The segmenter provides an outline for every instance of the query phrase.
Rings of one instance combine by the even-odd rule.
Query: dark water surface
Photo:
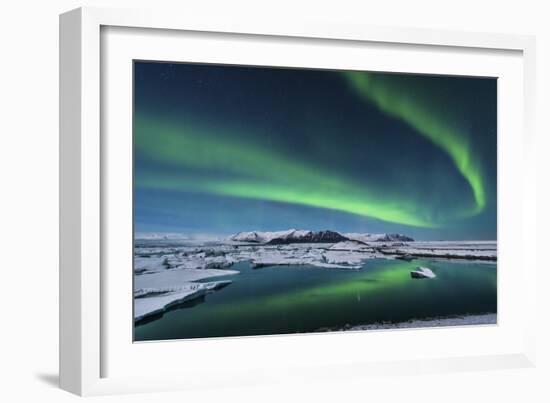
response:
[[[410,263],[394,260],[374,259],[366,262],[360,270],[338,269],[327,269],[309,266],[277,266],[253,269],[246,263],[235,264],[232,269],[239,270],[240,274],[208,279],[204,281],[233,280],[232,284],[199,300],[193,301],[165,313],[161,318],[135,326],[135,341],[176,339],[206,337],[238,336],[313,332],[323,328],[341,328],[347,325],[362,325],[385,321],[395,322],[452,315],[497,313],[497,301],[496,264],[423,260],[416,260]],[[418,266],[427,266],[438,276],[434,279],[412,279],[409,272]]]

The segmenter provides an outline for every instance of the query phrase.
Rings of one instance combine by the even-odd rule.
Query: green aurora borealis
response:
[[[403,232],[419,238],[472,239],[495,239],[496,232],[496,80],[451,77],[203,65],[136,62],[134,131],[135,181],[134,199],[136,230],[223,234],[246,230],[277,230],[291,227],[359,232]]]
[[[189,177],[182,173],[150,178],[146,176],[138,178],[138,186],[197,191],[214,194],[298,204],[342,211],[363,216],[376,218],[391,222],[422,227],[430,227],[436,225],[412,205],[394,202],[379,195],[372,193],[366,188],[318,168],[290,160],[269,150],[238,143],[226,143],[219,141],[207,130],[201,128],[181,126],[171,127],[161,124],[137,120],[136,129],[136,146],[138,151],[148,152],[160,162],[167,162],[177,167],[200,169],[215,169],[224,173],[223,177],[216,176]],[[238,179],[224,177],[229,174],[242,177]]]
[[[449,155],[459,171],[468,182],[472,190],[476,205],[470,214],[476,214],[484,208],[486,203],[482,174],[477,157],[473,152],[468,143],[468,137],[451,126],[439,115],[433,113],[434,106],[429,99],[411,96],[411,93],[406,91],[406,86],[400,86],[400,78],[395,76],[378,75],[366,72],[351,72],[346,75],[356,90],[364,97],[378,106],[381,110],[390,115],[403,120],[416,130],[418,134],[427,138]]]

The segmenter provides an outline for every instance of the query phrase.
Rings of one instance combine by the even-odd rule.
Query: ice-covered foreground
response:
[[[169,268],[163,264],[167,255],[142,259],[150,259],[157,262],[157,266],[146,266],[151,270],[143,270],[143,264],[139,272],[136,265],[134,280],[134,319],[138,321],[147,317],[160,314],[170,307],[199,297],[230,284],[230,280],[207,282],[197,282],[203,279],[212,277],[238,274],[238,271],[230,270],[186,268],[184,264],[180,267]]]
[[[231,281],[222,281],[202,283],[198,283],[188,282],[176,287],[160,288],[145,288],[136,290],[134,294],[135,299],[134,306],[134,318],[138,321],[146,317],[162,313],[170,307],[196,298],[205,295],[207,292],[219,289],[231,283]]]
[[[365,260],[376,258],[412,260],[418,257],[429,258],[464,259],[484,261],[495,261],[497,257],[496,250],[496,242],[408,242],[382,241],[364,242],[359,239],[380,238],[380,233],[376,236],[353,234],[354,239],[350,239],[349,233],[346,240],[330,243],[292,243],[275,245],[262,243],[275,239],[290,239],[294,237],[307,236],[312,239],[306,232],[290,230],[276,233],[243,233],[228,240],[213,242],[209,240],[202,243],[182,241],[166,242],[156,239],[136,240],[134,267],[135,278],[134,283],[134,319],[138,321],[149,316],[161,314],[170,307],[205,295],[230,284],[231,280],[204,282],[200,281],[205,279],[237,274],[239,271],[229,270],[233,264],[240,262],[248,262],[255,268],[284,265],[307,265],[331,269],[356,269],[361,268]],[[254,236],[254,242],[249,241]]]
[[[333,244],[306,244],[266,246],[262,245],[245,245],[221,243],[200,247],[188,245],[155,246],[153,241],[148,244],[136,247],[134,262],[134,301],[134,319],[138,321],[152,315],[157,315],[173,306],[202,296],[219,288],[220,282],[200,283],[199,280],[213,277],[237,274],[236,270],[228,270],[232,265],[239,262],[248,262],[255,268],[282,265],[310,265],[324,268],[359,269],[363,260],[370,258],[384,256],[379,254],[367,254],[357,251],[330,249]],[[227,280],[222,285],[228,285]]]

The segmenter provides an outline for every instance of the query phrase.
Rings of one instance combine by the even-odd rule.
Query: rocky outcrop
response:
[[[328,231],[308,231],[307,233],[300,236],[291,237],[284,237],[274,238],[267,242],[268,245],[277,245],[295,243],[335,243],[345,241],[349,239],[336,232],[327,230]]]

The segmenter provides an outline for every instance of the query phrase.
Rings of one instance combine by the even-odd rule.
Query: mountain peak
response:
[[[350,240],[354,240],[366,243],[369,242],[410,242],[414,240],[408,236],[396,233],[392,234],[346,233],[342,234],[338,232],[330,230],[317,231],[289,229],[284,231],[262,232],[263,231],[240,232],[230,237],[229,240],[239,242],[248,242],[271,245],[297,243],[335,243]]]

